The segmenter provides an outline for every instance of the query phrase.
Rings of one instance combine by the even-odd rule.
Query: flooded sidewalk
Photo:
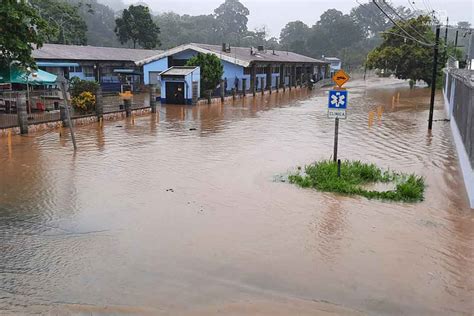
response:
[[[383,202],[314,191],[274,180],[276,176],[317,160],[332,157],[334,121],[327,118],[327,94],[323,89],[312,93],[300,90],[237,100],[229,103],[193,106],[160,106],[158,113],[116,121],[107,121],[102,129],[96,124],[78,127],[76,133],[79,150],[75,155],[67,131],[54,131],[0,139],[0,314],[164,315],[471,315],[474,310],[474,212],[470,210],[443,106],[442,94],[437,96],[433,132],[427,132],[429,89],[410,90],[407,83],[395,80],[372,78],[366,82],[357,79],[347,86],[349,93],[348,119],[340,123],[339,158],[372,162],[382,167],[425,176],[427,185],[424,202],[412,204]]]

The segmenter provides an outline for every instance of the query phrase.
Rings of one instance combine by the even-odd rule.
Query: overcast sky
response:
[[[356,0],[240,0],[250,11],[248,27],[252,30],[256,27],[260,27],[264,25],[268,28],[271,35],[278,37],[281,30],[288,21],[301,20],[311,26],[317,21],[322,13],[328,9],[335,8],[345,13],[349,13],[350,9],[358,5]],[[417,8],[421,10],[427,10],[428,7],[438,11],[443,16],[449,15],[450,22],[467,21],[474,25],[474,0],[392,0],[393,5],[402,5],[406,7],[411,8],[409,1]],[[195,15],[212,13],[214,9],[224,2],[223,0],[139,0],[149,4],[154,13],[172,11],[181,14],[185,14]],[[127,4],[137,3],[137,0],[122,0]],[[358,0],[361,3],[367,3],[369,0]]]

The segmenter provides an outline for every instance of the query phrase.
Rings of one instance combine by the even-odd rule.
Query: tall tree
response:
[[[122,44],[126,43],[130,40],[133,44],[133,48],[136,48],[137,44],[146,49],[151,49],[160,45],[160,41],[158,37],[160,30],[159,28],[152,19],[150,12],[148,7],[141,5],[136,6],[132,5],[129,8],[124,10],[121,17],[117,18],[115,32]]]
[[[217,30],[221,37],[222,41],[237,44],[239,39],[247,32],[248,15],[250,14],[249,10],[238,0],[224,0],[226,1],[214,10],[215,16],[217,23]]]
[[[97,0],[67,0],[67,2],[76,7],[77,7],[78,13],[86,23],[87,27],[86,38],[87,36],[87,44],[95,46],[122,46],[114,33],[115,25],[115,11],[108,6],[97,2]],[[121,8],[119,4],[113,7],[116,9]]]
[[[26,0],[3,0],[0,9],[0,65],[2,68],[9,67],[12,61],[18,61],[22,67],[35,66],[35,62],[31,55],[32,51],[35,47],[41,47],[49,34],[52,30],[47,23]]]
[[[351,46],[361,41],[364,37],[362,29],[357,25],[351,17],[335,9],[329,9],[322,14],[319,21],[312,27],[307,43],[308,48],[312,53],[313,56],[320,57],[321,55],[342,57],[341,53],[343,49]]]
[[[298,53],[303,54],[307,54],[307,50],[306,43],[310,34],[310,28],[306,24],[301,21],[294,21],[286,24],[286,26],[281,30],[280,37],[280,43],[283,49],[289,50]]]
[[[193,57],[189,59],[186,65],[189,66],[199,66],[201,74],[201,94],[205,96],[206,91],[213,90],[216,88],[223,74],[223,66],[220,59],[216,55],[212,54],[203,54],[199,53],[198,55]]]
[[[47,42],[51,43],[66,44],[72,44],[83,45],[87,44],[87,39],[86,35],[87,27],[85,22],[78,13],[78,6],[71,5],[62,0],[30,0],[31,5],[35,8],[40,16],[48,22],[48,23],[55,31],[48,35]]]
[[[393,72],[397,78],[401,79],[422,80],[431,86],[432,74],[433,50],[431,46],[426,46],[419,42],[406,37],[402,30],[395,26],[387,32],[383,34],[383,43],[369,54],[367,64],[370,69],[383,69]],[[406,21],[398,21],[398,24],[406,30],[415,28],[429,43],[434,43],[434,34],[431,28],[431,19],[427,16],[420,16]],[[438,75],[441,74],[442,65],[446,63],[446,54],[439,54],[439,65],[438,69],[439,71]]]

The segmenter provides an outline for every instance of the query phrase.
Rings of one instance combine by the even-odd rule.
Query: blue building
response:
[[[161,88],[161,103],[166,104],[195,104],[200,96],[200,67],[173,66],[160,74]]]
[[[216,55],[221,59],[224,70],[222,80],[224,80],[225,90],[229,93],[233,88],[237,91],[256,91],[286,86],[294,86],[305,83],[311,80],[317,81],[329,77],[329,62],[286,51],[268,50],[261,46],[257,48],[231,47],[225,44],[221,46],[215,45],[191,43],[179,46],[136,62],[136,66],[143,67],[144,84],[160,84],[160,74],[171,67],[185,65],[188,60],[199,53]]]
[[[142,68],[136,65],[137,61],[154,56],[163,52],[159,50],[153,50],[121,48],[86,46],[51,44],[44,44],[41,48],[34,50],[32,54],[39,68],[48,72],[66,77],[68,79],[75,77],[85,80],[93,80],[99,82],[103,91],[108,91],[119,92],[124,90],[139,91],[144,86]]]
[[[336,72],[342,68],[342,62],[339,58],[335,57],[324,57],[324,60],[330,63],[330,76],[332,77],[334,74]]]

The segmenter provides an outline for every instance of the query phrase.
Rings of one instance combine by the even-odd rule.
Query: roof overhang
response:
[[[40,67],[77,67],[81,66],[77,63],[67,62],[37,62],[36,64]]]
[[[205,49],[195,45],[191,44],[186,44],[184,45],[178,46],[162,53],[142,60],[135,62],[136,66],[142,66],[149,63],[162,59],[187,50],[193,50],[199,53],[208,54],[212,54],[227,62],[235,64],[244,67],[248,67],[250,64],[250,62],[231,57],[226,55],[217,53],[211,50]]]

